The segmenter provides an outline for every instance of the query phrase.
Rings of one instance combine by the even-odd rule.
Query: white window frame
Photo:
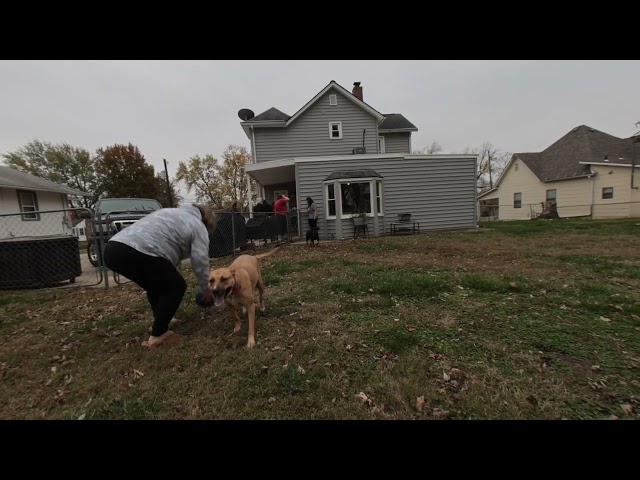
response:
[[[379,153],[381,154],[386,153],[385,137],[383,136],[379,136],[378,139],[378,145]]]
[[[19,207],[22,214],[21,219],[23,221],[40,221],[40,214],[35,212],[39,211],[38,204],[37,195],[35,191],[23,190],[17,190],[16,192],[18,197]],[[23,193],[25,195],[31,195],[32,200],[32,204],[25,204],[22,197]],[[32,208],[34,210],[25,210],[25,207]],[[27,215],[33,215],[33,217],[27,217]]]
[[[325,205],[326,219],[335,219],[337,215],[329,215],[330,210],[329,206],[329,202],[334,201],[334,211],[337,212],[336,193],[334,182],[330,181],[331,182],[326,182],[324,188]],[[329,198],[329,185],[334,186],[333,198]]]
[[[336,213],[340,211],[342,219],[354,218],[358,214],[342,214],[342,186],[351,183],[369,183],[374,180],[376,185],[374,189],[370,189],[370,204],[373,208],[374,203],[380,199],[380,207],[377,215],[380,217],[384,216],[383,207],[384,187],[383,180],[379,177],[369,177],[365,178],[347,178],[337,180],[337,190],[335,186],[336,181],[332,180],[325,182],[323,187],[326,218],[328,220],[333,220],[337,219],[337,215],[329,215],[329,201],[336,201],[335,208]],[[329,199],[329,185],[334,185],[334,198]],[[367,217],[373,218],[373,213],[366,213]],[[340,199],[340,205],[338,210],[337,199]]]
[[[332,140],[340,140],[343,138],[342,123],[343,122],[330,122],[329,125],[329,139]],[[334,137],[332,136],[333,130],[333,126],[337,124],[338,128],[339,135],[338,137]]]
[[[602,190],[602,199],[605,200],[613,199],[614,197],[614,187],[603,187]],[[605,197],[605,190],[610,190],[611,197]]]
[[[545,200],[546,202],[551,201],[557,202],[557,189],[547,189],[545,193]],[[553,191],[554,193],[554,197],[550,201],[549,196],[549,192],[550,192]]]
[[[337,95],[335,94],[330,94],[329,97],[329,102],[330,106],[337,106]]]
[[[523,201],[523,197],[521,192],[514,192],[513,203],[513,208],[522,208]],[[520,196],[519,200],[519,204],[517,204],[516,198],[516,194]]]

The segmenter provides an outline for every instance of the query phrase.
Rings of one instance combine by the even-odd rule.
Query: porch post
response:
[[[338,180],[334,180],[334,192],[336,213],[335,228],[336,241],[342,240],[342,212],[341,199],[340,184]]]
[[[247,195],[248,199],[249,217],[253,218],[252,196],[251,185],[251,178],[249,174],[247,172],[246,176],[247,184]]]
[[[378,218],[377,202],[376,189],[376,180],[370,180],[370,198],[372,201],[373,227],[373,235],[378,237],[378,223],[379,225]]]

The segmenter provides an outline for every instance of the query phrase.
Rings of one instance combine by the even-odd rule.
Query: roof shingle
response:
[[[579,162],[607,163],[632,164],[633,142],[632,137],[625,139],[618,138],[587,126],[583,125],[575,128],[541,152],[535,153],[515,153],[542,182],[560,180],[584,176],[590,174],[590,166]]]
[[[90,194],[73,189],[56,183],[43,178],[28,174],[6,166],[0,166],[0,187],[41,191],[60,193],[71,195],[84,196],[92,196]]]

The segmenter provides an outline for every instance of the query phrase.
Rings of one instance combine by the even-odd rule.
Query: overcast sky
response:
[[[455,152],[490,141],[503,151],[540,151],[576,126],[584,124],[619,137],[629,137],[639,129],[633,125],[640,120],[640,61],[211,61],[74,61],[0,61],[0,153],[14,150],[34,139],[68,143],[94,150],[105,145],[133,142],[158,171],[166,157],[172,176],[179,162],[195,154],[220,156],[228,144],[251,145],[239,125],[238,109],[250,108],[256,115],[273,106],[291,116],[333,79],[351,92],[353,81],[361,81],[365,101],[382,113],[401,113],[420,129],[412,135],[414,150],[438,140],[446,152]],[[183,193],[188,200],[194,195]]]

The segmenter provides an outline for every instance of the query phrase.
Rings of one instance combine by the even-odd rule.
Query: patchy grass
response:
[[[288,246],[263,261],[267,312],[257,312],[257,348],[246,350],[246,321],[240,334],[232,334],[233,322],[226,310],[202,309],[195,304],[196,281],[186,268],[189,287],[177,316],[185,321],[175,329],[184,335],[183,342],[149,351],[139,345],[147,336],[151,317],[144,293],[135,284],[99,289],[0,292],[0,418],[95,419],[604,419],[614,416],[637,420],[640,409],[640,230],[633,221],[568,221],[492,222],[479,232],[456,232],[322,244],[316,248]],[[416,409],[416,398],[425,397],[425,408]],[[225,265],[231,259],[216,259],[211,266]]]

